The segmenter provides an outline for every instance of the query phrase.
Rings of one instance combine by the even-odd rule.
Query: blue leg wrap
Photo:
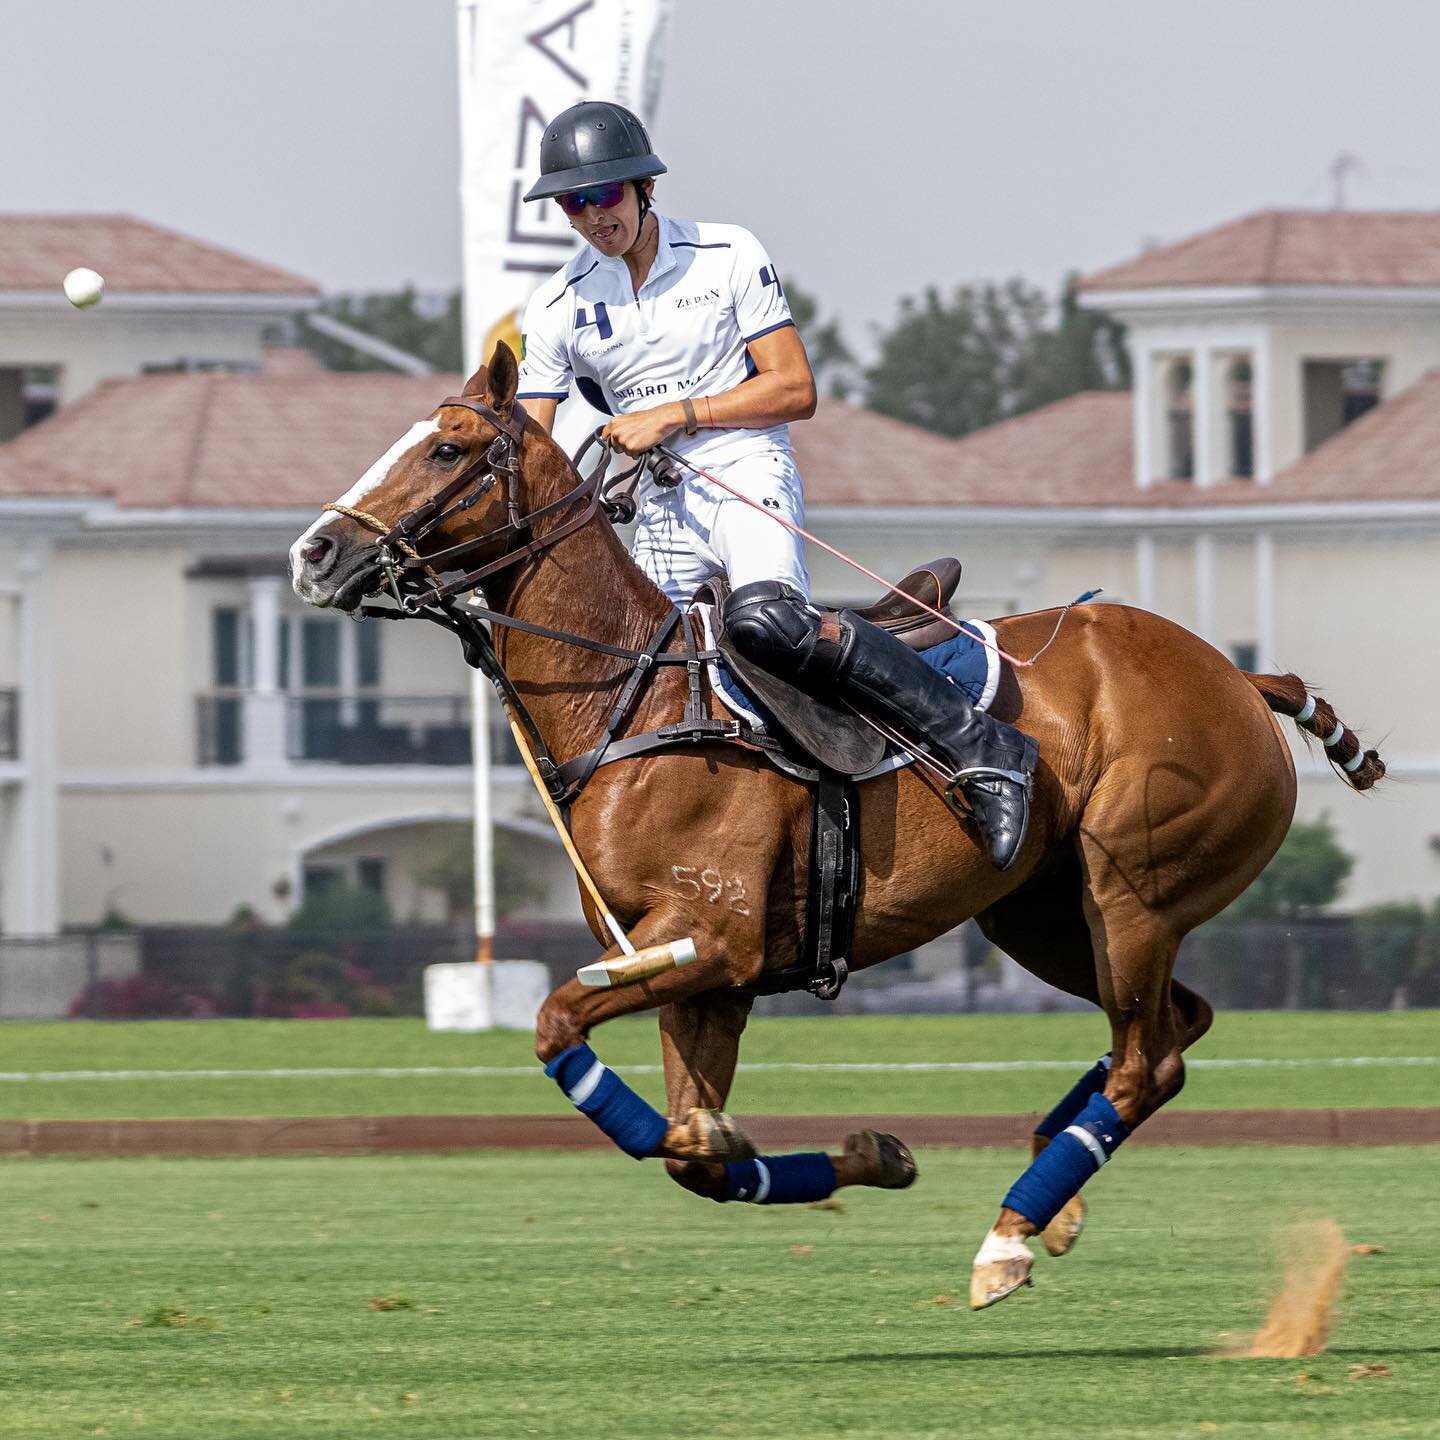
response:
[[[1090,1097],[1103,1089],[1110,1073],[1111,1057],[1107,1054],[1079,1079],[1068,1093],[1036,1127],[1034,1133],[1053,1140],[1069,1126],[1081,1112]]]
[[[792,1155],[758,1157],[754,1160],[726,1164],[726,1193],[715,1198],[721,1202],[738,1201],[760,1204],[787,1204],[810,1203],[828,1198],[836,1188],[834,1166],[829,1156],[823,1152],[808,1152]]]
[[[1002,1204],[1018,1213],[1043,1230],[1069,1199],[1073,1198],[1128,1135],[1129,1131],[1105,1095],[1093,1094],[1073,1123],[1055,1137],[1011,1188]]]
[[[552,1078],[581,1113],[587,1116],[621,1149],[633,1158],[641,1159],[653,1154],[663,1141],[669,1122],[598,1059],[587,1043],[565,1050],[545,1066],[546,1074]]]

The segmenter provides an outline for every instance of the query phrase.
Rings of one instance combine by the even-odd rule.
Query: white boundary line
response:
[[[110,1082],[170,1080],[421,1078],[448,1077],[475,1078],[543,1078],[543,1069],[538,1064],[519,1066],[314,1067],[300,1068],[112,1070],[0,1071],[0,1083]],[[838,1062],[764,1062],[738,1065],[740,1073],[1005,1073],[1035,1071],[1070,1071],[1085,1067],[1085,1059],[1044,1059],[1000,1061]],[[1440,1056],[1245,1058],[1201,1058],[1187,1062],[1188,1069],[1323,1069],[1365,1067],[1440,1067]],[[635,1075],[662,1074],[659,1064],[611,1065],[617,1073]]]

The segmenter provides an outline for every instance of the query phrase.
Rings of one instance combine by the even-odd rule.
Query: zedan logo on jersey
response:
[[[602,341],[610,339],[613,333],[613,328],[609,320],[605,302],[596,302],[593,307],[593,316],[583,307],[578,307],[575,314],[575,329],[577,333],[593,325],[597,330],[598,336]]]
[[[763,286],[767,287],[774,286],[777,298],[784,298],[783,287],[777,269],[772,265],[761,266],[758,275]]]
[[[721,295],[720,288],[716,287],[699,294],[689,296],[677,297],[674,303],[677,310],[683,311],[702,306],[714,306],[720,301]]]

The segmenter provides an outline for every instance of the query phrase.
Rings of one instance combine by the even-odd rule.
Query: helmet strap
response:
[[[644,180],[637,180],[633,182],[637,196],[639,208],[639,225],[643,231],[643,222],[653,206],[646,189]]]

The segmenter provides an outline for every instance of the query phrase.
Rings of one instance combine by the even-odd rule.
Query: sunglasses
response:
[[[614,181],[567,193],[555,197],[562,210],[571,218],[580,216],[587,205],[606,210],[613,208],[621,203],[625,192],[625,181]]]

